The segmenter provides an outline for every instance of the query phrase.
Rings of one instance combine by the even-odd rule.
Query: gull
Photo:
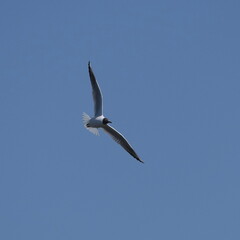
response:
[[[124,136],[111,126],[110,127],[109,123],[112,123],[108,118],[104,117],[103,112],[103,99],[101,91],[98,83],[94,75],[93,71],[91,67],[90,62],[88,62],[88,69],[92,88],[92,92],[94,105],[94,117],[91,118],[88,114],[84,113],[83,114],[83,122],[85,127],[91,132],[96,135],[99,135],[98,128],[101,128],[107,133],[131,155],[139,161],[143,163],[143,162],[139,157],[132,147],[128,142]]]

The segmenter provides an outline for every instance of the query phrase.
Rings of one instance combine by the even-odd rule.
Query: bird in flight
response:
[[[139,157],[137,154],[128,142],[124,136],[111,126],[110,127],[109,123],[112,123],[109,119],[103,116],[103,99],[101,91],[90,64],[90,62],[88,62],[88,69],[92,88],[92,92],[94,105],[94,117],[91,118],[88,114],[84,113],[83,114],[83,122],[85,127],[91,132],[96,135],[99,135],[98,128],[101,128],[107,133],[130,154],[139,161],[143,163],[144,163]]]

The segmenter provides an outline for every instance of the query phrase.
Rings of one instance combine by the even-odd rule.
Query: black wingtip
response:
[[[88,67],[90,67],[90,61],[88,61]]]
[[[141,158],[136,158],[139,162],[143,163],[145,162],[140,159]]]

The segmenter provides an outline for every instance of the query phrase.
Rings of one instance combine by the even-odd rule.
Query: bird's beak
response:
[[[108,123],[113,123],[110,121],[108,121]]]

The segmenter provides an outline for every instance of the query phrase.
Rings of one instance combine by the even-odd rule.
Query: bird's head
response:
[[[109,118],[104,118],[103,120],[103,124],[104,124],[113,123],[107,119]]]

